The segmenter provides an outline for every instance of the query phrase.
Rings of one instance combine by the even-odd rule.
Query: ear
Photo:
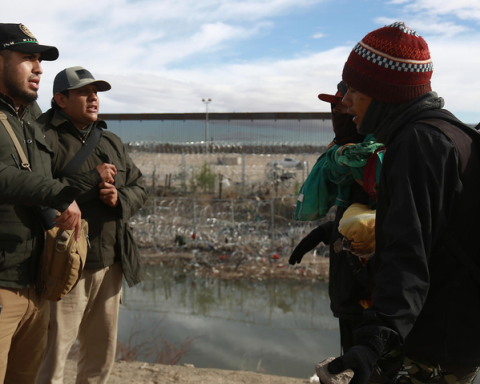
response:
[[[57,92],[54,96],[54,99],[57,105],[61,108],[65,108],[67,105],[67,98],[64,94],[60,93]]]

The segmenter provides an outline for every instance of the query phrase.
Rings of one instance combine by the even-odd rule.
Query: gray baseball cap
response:
[[[76,66],[74,67],[70,67],[63,70],[57,74],[54,80],[53,89],[53,94],[54,94],[68,90],[72,90],[80,88],[90,84],[95,84],[97,90],[101,92],[111,90],[111,85],[107,82],[103,80],[96,80],[90,72],[84,68],[80,66]]]

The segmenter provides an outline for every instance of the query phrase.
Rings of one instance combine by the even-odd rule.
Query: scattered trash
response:
[[[276,253],[275,253],[272,258],[275,260],[276,260],[280,259],[279,255]]]
[[[148,363],[144,363],[144,364],[140,366],[140,369],[145,369],[149,370],[153,372],[158,372],[159,370],[160,369],[155,367],[149,366],[149,364]]]

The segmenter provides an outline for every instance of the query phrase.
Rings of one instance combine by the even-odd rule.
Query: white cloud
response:
[[[404,21],[406,25],[416,31],[423,36],[426,35],[435,35],[454,36],[471,30],[470,28],[447,21],[441,21],[434,17],[426,20],[424,17],[420,18],[417,17],[397,20],[392,18],[379,17],[374,19],[375,22],[381,25],[388,25],[396,21]]]
[[[320,48],[318,52],[303,53],[301,57],[295,57],[286,49],[284,58],[269,58],[268,47],[254,59],[238,55],[238,48],[248,44],[258,37],[268,35],[275,27],[276,18],[327,0],[154,0],[84,0],[81,5],[61,0],[46,0],[40,8],[34,0],[23,0],[21,18],[16,7],[2,8],[2,19],[11,22],[22,22],[38,37],[41,43],[56,45],[60,51],[60,59],[54,62],[45,62],[39,99],[42,109],[48,108],[54,75],[67,66],[81,65],[91,70],[95,76],[111,82],[113,90],[101,94],[102,112],[203,112],[205,107],[201,98],[213,98],[209,109],[215,112],[228,111],[328,111],[328,105],[317,100],[318,92],[334,92],[349,53],[360,37],[354,32],[344,38],[350,42],[336,48]],[[480,66],[479,32],[467,28],[462,20],[480,20],[480,2],[463,0],[396,0],[388,2],[398,10],[399,18],[378,17],[373,20],[381,26],[401,19],[425,37],[430,47],[435,67],[433,86],[446,99],[448,108],[455,112],[474,111],[478,109],[475,97],[466,97],[466,91],[479,88],[480,82],[474,75]],[[307,35],[324,43],[323,34],[315,32],[327,26],[319,25]]]
[[[114,75],[106,68],[102,71],[93,71],[95,77],[107,80],[112,84],[112,90],[101,94],[101,112],[129,112],[134,113],[159,112],[200,112],[205,110],[201,98],[213,98],[209,108],[213,112],[251,111],[329,111],[329,105],[318,101],[317,94],[324,92],[333,92],[341,76],[342,68],[352,47],[341,47],[335,49],[290,60],[268,60],[232,65],[220,63],[213,67],[198,69],[160,69],[154,73],[133,73]],[[41,105],[44,109],[50,97],[51,83],[43,83],[42,87],[47,89],[47,96],[41,96]]]
[[[449,0],[415,0],[406,6],[407,11],[417,12],[420,11],[435,15],[452,16],[452,15],[464,20],[473,20],[480,21],[480,2],[477,0],[457,0],[453,1]]]

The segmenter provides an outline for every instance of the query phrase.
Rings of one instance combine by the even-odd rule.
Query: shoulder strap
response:
[[[16,149],[21,160],[21,168],[25,170],[31,171],[30,165],[28,161],[28,159],[23,150],[17,137],[8,121],[6,114],[4,112],[0,112],[0,120],[4,126],[11,138]]]
[[[4,126],[10,136],[19,155],[21,160],[20,168],[27,171],[32,172],[30,165],[17,137],[14,132],[7,118],[6,114],[0,111],[0,120]],[[50,207],[36,206],[33,208],[42,225],[44,230],[48,230],[54,227],[56,223],[55,224],[54,220],[57,215],[56,210]]]
[[[102,129],[95,126],[87,139],[85,143],[82,147],[75,155],[69,163],[57,174],[54,176],[57,178],[75,174],[77,173],[79,169],[93,151],[103,133]]]

